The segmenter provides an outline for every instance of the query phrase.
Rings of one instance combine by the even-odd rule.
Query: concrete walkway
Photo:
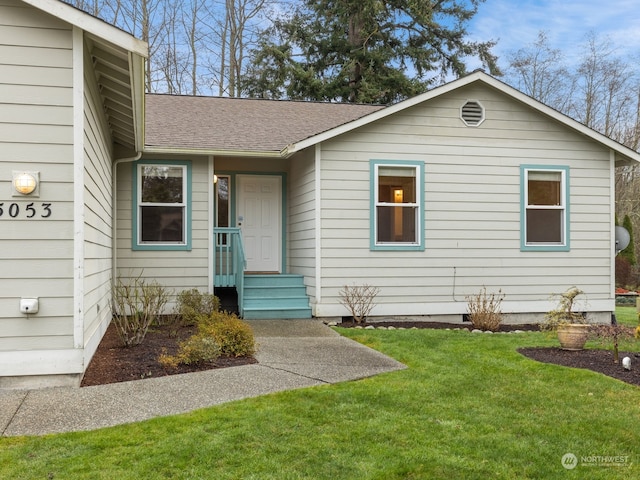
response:
[[[281,391],[359,379],[382,373],[407,368],[402,364],[369,348],[339,335],[321,322],[314,320],[260,320],[250,322],[260,348],[256,354],[257,364],[135,381],[81,388],[57,388],[37,390],[0,390],[0,431],[2,436],[35,435],[95,429],[182,413],[230,401]]]

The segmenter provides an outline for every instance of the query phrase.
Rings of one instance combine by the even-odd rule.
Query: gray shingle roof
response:
[[[207,97],[146,94],[146,120],[145,147],[156,149],[189,149],[230,152],[279,152],[288,145],[308,138],[380,110],[384,106],[266,100],[217,97]]]

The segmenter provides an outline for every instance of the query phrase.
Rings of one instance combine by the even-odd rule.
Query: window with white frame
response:
[[[136,208],[134,214],[137,233],[137,246],[143,248],[147,246],[174,246],[181,247],[188,246],[188,207],[188,163],[157,163],[141,162],[136,165]]]
[[[422,210],[423,164],[419,162],[394,162],[372,161],[372,249],[422,249]]]
[[[548,167],[522,166],[521,171],[522,193],[522,249],[542,249],[546,250],[561,249],[568,249],[568,167]]]

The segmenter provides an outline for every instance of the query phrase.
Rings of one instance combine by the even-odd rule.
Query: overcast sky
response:
[[[620,55],[636,55],[640,61],[640,0],[487,0],[480,5],[478,14],[472,20],[468,31],[473,39],[482,40],[494,39],[499,41],[493,51],[500,57],[500,65],[504,67],[507,53],[535,43],[539,30],[547,31],[551,46],[562,51],[568,63],[577,62],[582,52],[586,34],[591,30],[601,37],[608,36]]]

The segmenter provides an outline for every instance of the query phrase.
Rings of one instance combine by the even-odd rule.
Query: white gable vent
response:
[[[467,126],[478,126],[485,120],[484,113],[484,108],[479,102],[475,101],[467,101],[461,108],[461,118]]]

